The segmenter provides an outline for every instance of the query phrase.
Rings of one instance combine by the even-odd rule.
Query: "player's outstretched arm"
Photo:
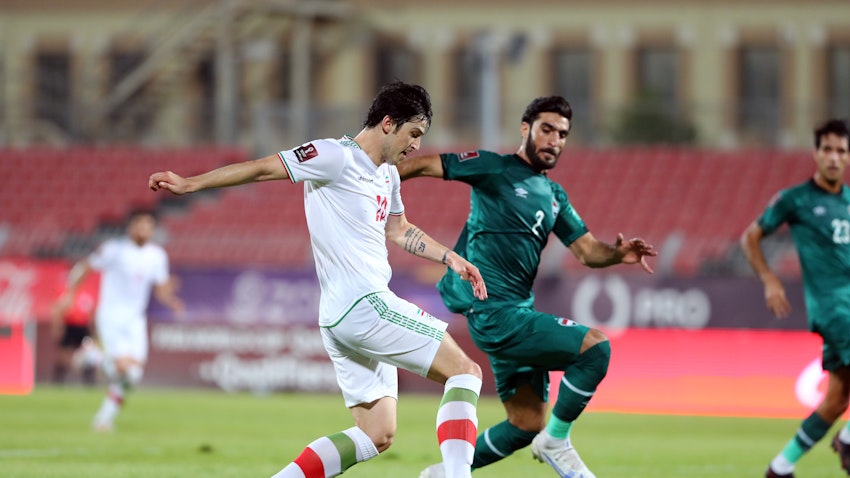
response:
[[[185,305],[181,298],[176,293],[178,287],[177,278],[171,275],[165,283],[155,285],[153,291],[156,298],[159,302],[170,309],[175,316],[180,317],[182,316],[185,310]]]
[[[476,298],[483,300],[487,298],[486,286],[478,268],[447,247],[441,244],[426,234],[415,225],[407,221],[405,215],[391,215],[387,220],[386,231],[387,239],[403,248],[410,253],[446,265],[471,284]]]
[[[596,268],[606,267],[616,264],[639,264],[647,273],[654,273],[653,269],[646,263],[646,258],[658,256],[652,245],[648,244],[641,238],[633,238],[626,241],[622,233],[618,234],[615,244],[611,245],[598,240],[589,232],[580,237],[568,247],[585,266]]]
[[[276,154],[259,159],[226,165],[199,175],[185,178],[171,171],[157,172],[152,174],[149,179],[149,187],[154,191],[165,189],[177,195],[181,195],[206,189],[233,186],[252,182],[285,179],[289,178],[288,172]]]
[[[402,181],[411,178],[423,176],[442,178],[444,173],[441,159],[439,155],[425,155],[404,159],[397,164],[397,168]]]
[[[791,311],[791,305],[787,299],[784,287],[778,278],[769,267],[764,257],[760,242],[764,236],[762,229],[757,222],[753,222],[743,233],[740,240],[740,244],[744,254],[756,275],[762,282],[764,286],[765,300],[767,307],[776,317],[781,319],[787,317]]]

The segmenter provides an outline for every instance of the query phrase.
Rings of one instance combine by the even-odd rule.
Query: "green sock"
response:
[[[573,424],[573,422],[564,421],[552,414],[550,417],[545,429],[548,434],[554,438],[561,439],[565,439],[569,438],[570,431]]]
[[[605,341],[592,346],[579,356],[577,360],[564,370],[564,376],[559,386],[559,394],[551,414],[564,422],[572,422],[580,415],[593,395],[598,385],[606,375],[611,353],[610,342]]]
[[[824,420],[819,414],[813,412],[804,420],[794,437],[790,440],[781,453],[789,462],[795,463],[809,450],[826,435],[831,425]]]
[[[472,469],[477,469],[495,462],[530,444],[538,432],[531,432],[520,430],[506,420],[483,431],[477,438],[472,466]]]
[[[795,437],[788,441],[788,442],[781,452],[782,456],[791,463],[795,463],[801,458],[805,451],[798,443]]]

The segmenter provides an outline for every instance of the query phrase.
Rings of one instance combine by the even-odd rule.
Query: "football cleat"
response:
[[[765,478],[794,478],[794,477],[793,473],[785,474],[779,474],[773,471],[772,468],[768,467],[765,474]]]
[[[850,445],[844,443],[840,441],[838,434],[836,434],[832,441],[831,447],[839,456],[841,464],[841,468],[850,476]]]
[[[566,442],[552,446],[548,446],[544,437],[539,433],[533,440],[531,446],[532,456],[540,462],[548,463],[558,474],[562,478],[596,478],[583,462],[574,447],[570,446],[566,446]]]

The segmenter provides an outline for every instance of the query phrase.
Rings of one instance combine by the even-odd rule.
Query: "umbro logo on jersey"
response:
[[[813,210],[813,214],[816,216],[822,216],[827,213],[826,212],[826,208],[823,206],[816,206]]]
[[[459,154],[459,162],[461,162],[479,157],[479,155],[478,151],[468,151],[463,153]]]
[[[517,197],[523,198],[527,198],[528,194],[528,191],[523,188],[519,187],[514,189]]]
[[[317,156],[318,154],[317,150],[311,143],[307,143],[297,148],[293,151],[299,163],[302,163]]]

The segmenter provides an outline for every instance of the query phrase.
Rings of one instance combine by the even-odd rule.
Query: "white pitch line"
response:
[[[72,454],[68,452],[71,451],[60,448],[51,448],[47,449],[29,449],[7,450],[0,450],[0,458],[31,457],[43,457],[58,456],[66,454]],[[83,450],[77,450],[75,454],[83,454]]]

